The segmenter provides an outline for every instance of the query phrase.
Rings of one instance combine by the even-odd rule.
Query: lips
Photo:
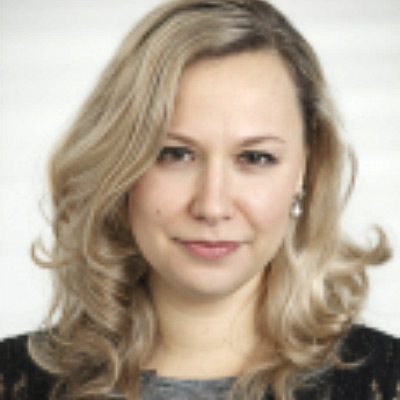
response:
[[[197,256],[202,258],[211,259],[218,259],[229,255],[236,251],[240,246],[240,242],[220,241],[216,242],[206,241],[179,241],[188,251]]]

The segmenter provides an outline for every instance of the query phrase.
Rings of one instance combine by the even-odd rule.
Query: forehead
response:
[[[295,129],[296,125],[302,125],[296,87],[285,63],[277,52],[273,51],[261,50],[199,60],[188,66],[183,73],[178,90],[172,121],[173,127],[184,128],[193,124],[199,129],[203,128],[211,130],[222,129],[235,131],[240,130],[263,131],[267,128],[282,132]]]
[[[286,62],[277,50],[263,48],[261,49],[245,51],[223,55],[201,57],[191,62],[184,68],[183,75],[181,79],[181,84],[192,77],[195,76],[199,78],[208,74],[214,74],[215,78],[224,76],[228,77],[234,73],[256,77],[260,82],[266,74],[278,74],[285,77],[291,85],[295,85]],[[258,73],[258,75],[254,76],[253,73]]]
[[[296,84],[286,63],[277,51],[264,49],[260,50],[244,52],[221,56],[203,58],[189,64],[184,70],[179,83],[176,100],[186,99],[207,93],[214,96],[221,94],[240,94],[239,98],[251,94],[276,96],[276,102],[284,95],[298,100]],[[238,97],[232,97],[229,102],[233,103]]]

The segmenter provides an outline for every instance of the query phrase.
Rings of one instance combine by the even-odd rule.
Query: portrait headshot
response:
[[[5,0],[2,5],[0,80],[1,146],[0,221],[3,228],[0,243],[0,400],[307,400],[400,400],[400,160],[400,6],[396,0],[354,0],[323,3],[311,0],[155,0],[149,2],[73,0],[67,3],[47,0],[13,2]]]

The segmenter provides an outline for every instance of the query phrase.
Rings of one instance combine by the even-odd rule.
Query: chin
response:
[[[261,278],[262,270],[250,275],[233,276],[232,271],[217,271],[213,271],[204,271],[199,274],[181,279],[179,285],[175,280],[175,289],[185,295],[191,298],[195,298],[208,301],[222,299],[236,294],[241,292],[245,292],[250,289],[254,291],[254,288]]]

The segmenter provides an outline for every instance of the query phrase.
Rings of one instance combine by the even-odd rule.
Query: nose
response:
[[[231,219],[234,214],[234,200],[232,194],[232,179],[226,166],[221,162],[216,161],[204,166],[199,173],[190,207],[190,213],[195,219],[203,221],[211,225],[217,224],[218,222]]]

